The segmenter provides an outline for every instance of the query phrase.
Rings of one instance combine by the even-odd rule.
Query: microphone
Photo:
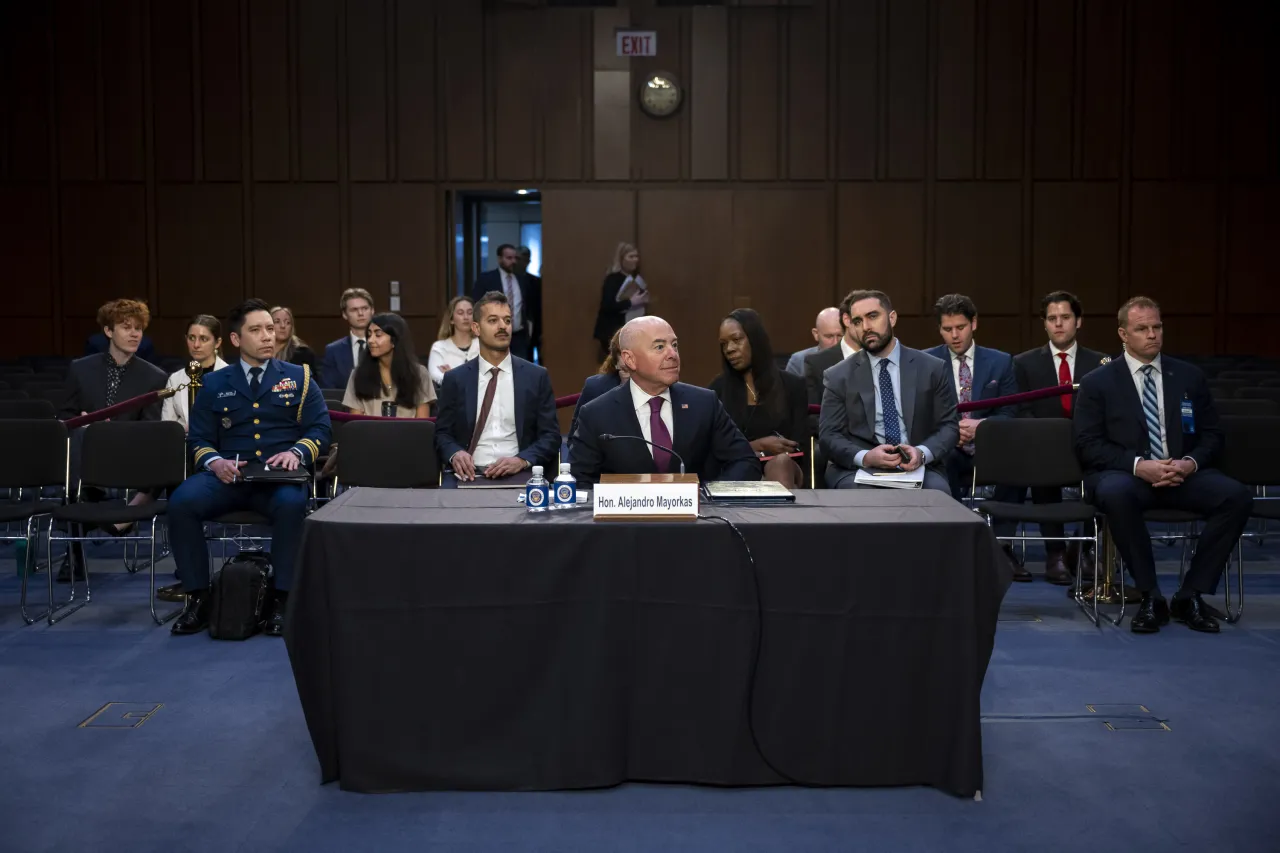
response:
[[[680,465],[680,469],[679,473],[682,475],[686,474],[684,461],[674,449],[663,445],[656,444],[639,436],[623,435],[618,435],[606,433],[598,436],[599,441],[624,440],[634,440],[642,442],[654,448],[663,450],[669,453],[679,461]]]

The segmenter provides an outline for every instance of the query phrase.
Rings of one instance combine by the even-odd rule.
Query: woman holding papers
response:
[[[802,487],[804,480],[803,468],[795,461],[808,452],[809,442],[806,387],[803,378],[778,369],[767,333],[756,311],[749,309],[736,309],[721,322],[719,337],[723,369],[710,385],[731,418],[746,437],[764,465],[763,479],[776,481],[791,489]]]
[[[623,242],[618,244],[613,261],[603,282],[600,303],[593,336],[599,343],[602,359],[608,352],[609,343],[613,336],[627,321],[646,314],[650,297],[647,284],[640,273],[640,253],[634,245]]]

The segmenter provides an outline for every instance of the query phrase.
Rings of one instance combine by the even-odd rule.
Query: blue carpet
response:
[[[1113,844],[1124,850],[1276,851],[1280,762],[1280,546],[1247,546],[1251,561],[1245,621],[1213,638],[1175,625],[1150,638],[1090,625],[1059,589],[1040,582],[1014,585],[1007,598],[983,697],[986,785],[981,803],[925,789],[851,790],[728,790],[638,785],[581,793],[445,793],[367,796],[318,785],[318,771],[280,640],[259,637],[243,643],[219,643],[203,637],[175,638],[151,623],[146,607],[146,577],[123,574],[116,543],[93,547],[94,602],[57,626],[24,626],[19,618],[11,550],[0,550],[0,721],[0,756],[8,792],[0,800],[0,851],[555,851],[1055,851]],[[161,707],[138,728],[77,727],[108,701]],[[1109,731],[1102,720],[1136,717],[1167,721],[1168,730]],[[1088,705],[1144,706],[1150,713],[1103,707],[1091,714]],[[1177,572],[1164,548],[1161,570]]]

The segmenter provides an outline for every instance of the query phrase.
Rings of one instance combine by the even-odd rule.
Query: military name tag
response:
[[[228,417],[224,417],[221,421],[221,425],[223,429],[230,429],[232,425],[232,420]]]

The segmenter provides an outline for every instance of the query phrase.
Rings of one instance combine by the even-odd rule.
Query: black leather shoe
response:
[[[1067,586],[1073,584],[1074,580],[1072,573],[1068,570],[1064,551],[1048,552],[1046,559],[1045,579],[1048,583],[1061,586]]]
[[[1167,602],[1158,592],[1144,593],[1136,613],[1131,620],[1131,632],[1141,634],[1157,633],[1162,625],[1169,624],[1169,610]]]
[[[182,582],[177,583],[157,588],[155,597],[159,600],[174,602],[184,602],[187,596],[183,590]]]
[[[206,590],[188,592],[186,599],[186,605],[182,613],[177,617],[171,629],[171,633],[177,635],[186,635],[198,633],[207,630],[209,622],[210,601]]]
[[[1172,617],[1177,621],[1185,624],[1194,631],[1209,633],[1220,633],[1220,626],[1216,619],[1208,612],[1208,607],[1202,600],[1201,595],[1197,592],[1185,598],[1175,597],[1170,608]]]
[[[1016,582],[1032,582],[1032,575],[1019,558],[1010,544],[1006,543],[1002,545],[1003,552],[1013,566],[1013,571],[1012,580]]]
[[[263,631],[267,636],[279,637],[283,635],[286,609],[287,605],[287,595],[277,592],[271,604],[269,612],[264,620]]]

